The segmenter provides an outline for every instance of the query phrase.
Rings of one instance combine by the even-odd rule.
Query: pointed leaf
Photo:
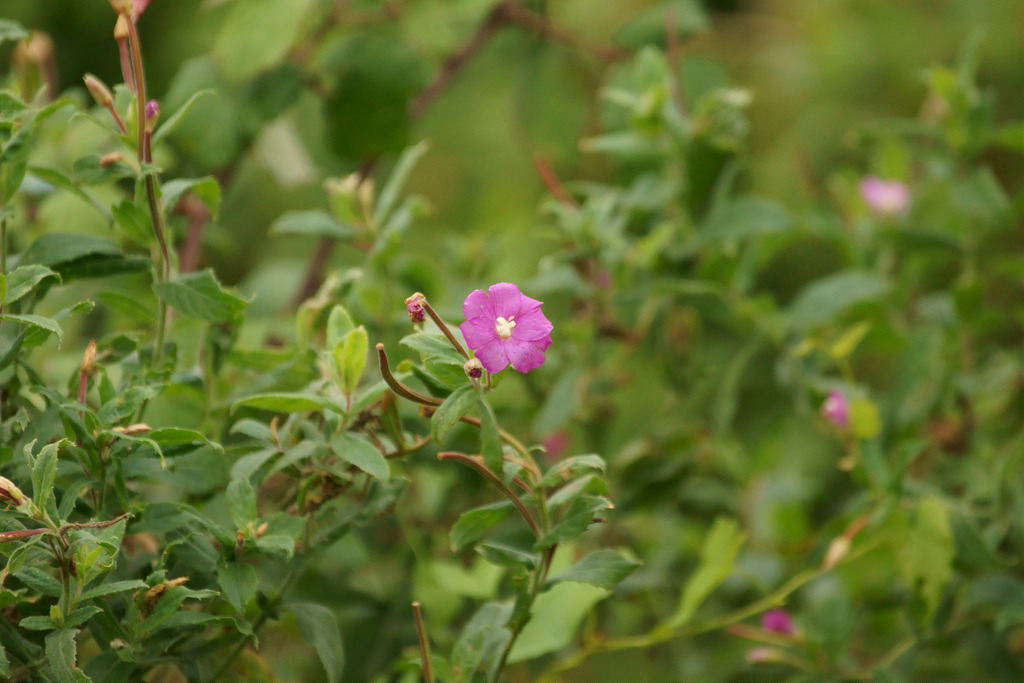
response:
[[[431,434],[434,440],[438,445],[442,445],[442,438],[460,418],[467,414],[474,405],[480,393],[478,389],[471,384],[466,384],[454,390],[436,411],[431,419]]]
[[[691,618],[705,598],[727,578],[732,571],[737,556],[746,538],[746,534],[740,530],[737,521],[725,518],[717,518],[708,534],[701,552],[700,562],[695,572],[691,575],[684,588],[679,608],[669,623],[671,627],[676,628],[683,625]]]
[[[331,441],[332,448],[337,456],[384,483],[389,479],[390,471],[388,464],[383,455],[374,446],[364,439],[349,433],[335,434]]]
[[[591,553],[583,558],[569,569],[550,579],[550,584],[562,581],[570,581],[586,583],[610,590],[614,589],[618,584],[636,570],[641,563],[615,550],[603,549]]]
[[[195,273],[183,274],[168,282],[158,282],[153,285],[157,295],[185,316],[208,323],[216,323],[234,320],[246,307],[249,302],[243,298],[224,289],[210,269]]]
[[[301,634],[305,640],[313,646],[326,672],[328,683],[339,683],[344,669],[345,660],[341,632],[334,614],[327,608],[319,604],[307,602],[294,602],[286,605],[295,617]]]
[[[457,552],[478,539],[488,530],[501,522],[508,515],[512,508],[511,502],[503,501],[470,510],[462,514],[453,526],[450,532],[450,547],[453,552]]]

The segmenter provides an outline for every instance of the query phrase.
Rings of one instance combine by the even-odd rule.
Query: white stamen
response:
[[[512,336],[512,329],[515,325],[514,316],[510,316],[507,320],[503,317],[498,317],[496,321],[495,330],[499,337],[506,340]]]

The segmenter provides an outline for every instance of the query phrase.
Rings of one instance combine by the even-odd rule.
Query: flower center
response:
[[[512,329],[516,324],[514,321],[514,316],[510,316],[507,320],[503,317],[498,317],[496,321],[495,330],[498,335],[501,339],[509,339],[512,335]]]

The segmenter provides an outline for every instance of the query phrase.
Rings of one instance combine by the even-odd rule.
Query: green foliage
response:
[[[1019,88],[987,89],[976,77],[1000,79],[999,37],[969,40],[957,64],[923,71],[923,107],[900,99],[882,120],[837,136],[849,116],[787,100],[784,118],[829,132],[795,163],[770,144],[775,93],[764,75],[735,87],[721,66],[695,56],[706,40],[735,55],[720,16],[694,1],[619,3],[330,3],[238,0],[195,7],[151,6],[139,20],[151,91],[165,112],[140,139],[135,83],[115,86],[112,110],[41,86],[87,69],[71,42],[0,19],[0,43],[11,44],[11,67],[0,83],[0,475],[0,610],[0,674],[6,680],[421,680],[461,681],[663,679],[1021,679],[1024,404],[1021,141]],[[544,366],[530,372],[475,373],[457,325],[466,293],[497,281],[516,281],[555,324]],[[848,42],[837,34],[795,71],[851,92],[903,77],[870,53],[843,79],[827,71]],[[92,42],[91,12],[103,19],[93,72],[119,78],[109,3],[75,8],[79,39]],[[806,23],[876,21],[905,7],[832,7]],[[533,159],[550,194],[535,219],[525,185],[541,186],[525,160]],[[794,622],[791,630],[757,618],[782,607]],[[867,189],[872,175],[890,182],[889,205]],[[804,194],[776,192],[781,176],[803,178]],[[173,42],[150,34],[168,21]],[[413,621],[411,601],[422,604],[425,623]],[[46,8],[24,15],[45,24]]]

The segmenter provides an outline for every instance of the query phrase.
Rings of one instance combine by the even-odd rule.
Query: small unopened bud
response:
[[[136,436],[147,433],[152,429],[148,424],[142,423],[138,423],[123,427],[114,427],[112,431],[130,436]]]
[[[766,612],[762,615],[761,625],[764,630],[787,635],[792,635],[795,631],[795,625],[792,617],[786,610],[778,609],[773,609]]]
[[[123,155],[119,152],[114,151],[107,154],[102,157],[99,162],[101,166],[108,166],[124,161]]]
[[[467,375],[468,376],[473,379],[479,379],[483,373],[483,366],[480,360],[476,358],[474,358],[467,361],[464,365],[464,369]]]
[[[113,94],[105,83],[97,77],[92,74],[85,74],[84,81],[89,91],[99,106],[109,108],[113,103]]]
[[[127,19],[125,14],[120,14],[115,24],[114,35],[115,40],[119,41],[128,41],[130,33]]]
[[[90,373],[93,367],[97,353],[97,346],[95,340],[91,340],[88,345],[83,355],[83,358],[81,366],[81,371],[84,373]]]
[[[846,557],[851,547],[851,541],[844,535],[836,538],[832,541],[827,551],[822,564],[823,569],[830,570]]]
[[[4,498],[11,501],[19,506],[23,504],[28,500],[19,487],[5,477],[0,477],[0,498]]]
[[[426,315],[423,305],[426,300],[425,296],[420,292],[416,292],[405,300],[409,317],[413,323],[420,323],[425,321]]]
[[[145,106],[145,111],[146,121],[145,123],[146,129],[152,131],[155,127],[155,125],[160,113],[160,107],[158,101],[155,99],[150,99]]]
[[[269,522],[263,522],[256,528],[254,534],[256,538],[260,538],[265,534],[269,527]]]
[[[775,663],[783,661],[782,653],[775,648],[767,647],[757,647],[748,652],[746,658],[749,663]]]

